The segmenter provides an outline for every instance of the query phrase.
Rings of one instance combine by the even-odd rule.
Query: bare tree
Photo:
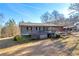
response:
[[[43,23],[47,23],[50,19],[50,14],[51,13],[48,12],[44,13],[41,17]]]
[[[10,20],[9,18],[9,21],[4,25],[6,26],[2,28],[2,36],[5,37],[9,37],[19,35],[20,33],[19,27],[16,25],[16,23],[12,17]]]
[[[55,20],[58,20],[59,14],[59,12],[55,10],[52,12],[52,14]]]
[[[64,15],[59,13],[58,11],[54,10],[51,14],[47,12],[43,14],[41,18],[43,23],[48,23],[61,24],[63,22],[64,24]]]
[[[70,10],[74,10],[74,12],[70,13],[70,19],[69,17],[70,21],[70,22],[74,23],[73,24],[77,22],[79,22],[79,3],[75,3],[71,4],[69,8]]]
[[[0,37],[1,39],[1,35],[2,25],[4,16],[1,12],[0,15]]]
[[[79,3],[72,3],[69,8],[69,9],[74,10],[79,12]]]

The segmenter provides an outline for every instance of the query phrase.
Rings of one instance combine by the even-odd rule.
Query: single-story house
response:
[[[23,22],[25,23],[20,23],[19,25],[21,33],[21,35],[28,35],[29,34],[36,38],[36,37],[41,38],[46,38],[47,37],[47,33],[54,32],[58,32],[56,31],[60,32],[63,31],[63,26],[62,25],[58,25],[47,23],[27,23]]]

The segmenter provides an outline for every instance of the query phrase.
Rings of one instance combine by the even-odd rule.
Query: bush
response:
[[[24,42],[24,41],[28,42],[26,41],[30,41],[31,37],[31,35],[18,35],[14,37],[14,41]]]
[[[18,35],[14,37],[14,41],[23,41],[24,39],[22,36]]]

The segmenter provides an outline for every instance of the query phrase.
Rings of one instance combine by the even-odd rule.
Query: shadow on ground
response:
[[[12,39],[6,39],[4,40],[0,40],[0,49],[6,48],[18,45],[26,43],[35,42],[41,41],[39,40],[33,40],[26,42],[19,42],[15,41]]]
[[[49,40],[42,40],[42,41],[39,41],[35,43],[38,43],[38,44],[35,45],[32,45],[27,47],[27,46],[15,51],[11,53],[8,53],[8,52],[6,53],[5,51],[4,53],[0,54],[0,55],[5,55],[6,56],[6,55],[8,56],[9,55],[9,56],[16,56],[16,55],[19,55],[19,56],[41,56],[41,55],[44,55],[44,56],[52,56],[52,55],[56,55],[57,56],[57,55],[67,55],[67,53],[66,52],[64,54],[62,54],[62,52],[59,52],[62,51],[65,46],[63,43],[61,43],[59,40],[50,41],[50,42],[48,42]],[[8,47],[12,46],[17,44],[10,45]],[[11,51],[8,51],[11,52]],[[59,51],[59,50],[61,50]],[[39,42],[39,43],[38,42]],[[17,47],[16,48],[17,48]]]
[[[52,41],[48,39],[46,40],[39,40],[35,41],[37,40],[33,41],[32,45],[33,43],[34,45],[27,46],[27,43],[16,43],[18,42],[11,40],[13,39],[9,39],[7,40],[0,40],[0,48],[4,49],[7,48],[12,47],[18,45],[20,46],[18,47],[22,46],[23,46],[23,47],[19,49],[16,47],[18,50],[15,50],[15,47],[13,50],[6,52],[0,54],[2,56],[42,56],[40,55],[45,56],[68,56],[72,55],[73,50],[75,49],[78,44],[76,42],[76,46],[75,44],[74,46],[70,48],[66,48],[66,43],[64,43],[59,40],[52,40]],[[25,46],[23,45],[21,44],[25,44]]]

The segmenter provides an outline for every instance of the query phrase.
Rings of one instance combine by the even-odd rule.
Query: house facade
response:
[[[19,25],[21,33],[21,35],[26,35],[30,34],[35,36],[39,36],[40,35],[45,37],[47,33],[54,32],[58,32],[56,31],[60,32],[63,31],[63,26],[51,24],[45,23],[20,23]]]

